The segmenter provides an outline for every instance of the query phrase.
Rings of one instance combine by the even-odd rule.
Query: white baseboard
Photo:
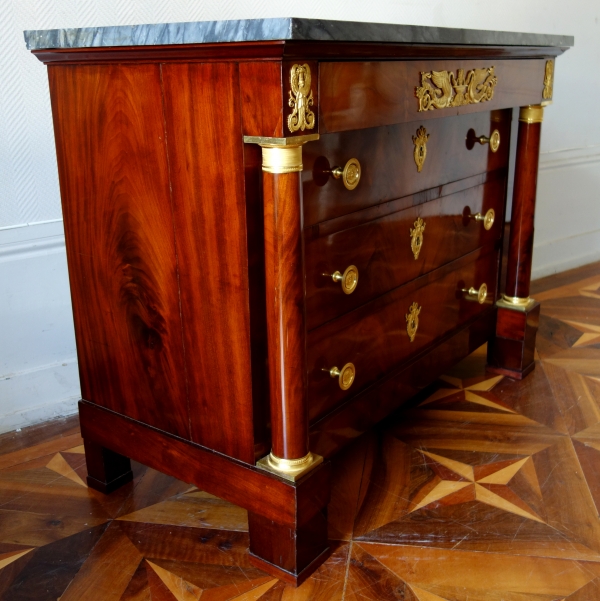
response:
[[[600,146],[565,150],[540,156],[540,170],[538,181],[535,240],[533,257],[532,278],[540,278],[600,260]]]
[[[78,369],[76,359],[71,359],[58,364],[47,365],[0,378],[0,394],[2,413],[0,417],[0,433],[3,433],[61,416],[71,415],[77,412],[77,403],[80,398]]]
[[[33,224],[0,229],[0,432],[5,432],[76,412],[80,393],[72,315],[69,291],[62,221],[57,220],[52,222]]]
[[[534,248],[534,254],[532,272],[532,279],[537,279],[565,271],[600,260],[600,230],[593,232],[545,243]]]

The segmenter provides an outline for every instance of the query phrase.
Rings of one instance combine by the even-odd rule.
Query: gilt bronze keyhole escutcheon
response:
[[[427,155],[427,141],[430,136],[422,125],[416,132],[417,135],[412,137],[413,142],[415,146],[413,155],[417,168],[418,172],[421,172]]]
[[[414,342],[419,325],[419,315],[421,311],[422,307],[419,307],[417,302],[413,302],[408,312],[405,316],[406,321],[407,325],[406,327],[410,342]]]
[[[411,249],[413,253],[414,259],[417,260],[419,256],[424,240],[424,232],[426,224],[420,216],[414,223],[412,228],[410,228],[411,244]]]

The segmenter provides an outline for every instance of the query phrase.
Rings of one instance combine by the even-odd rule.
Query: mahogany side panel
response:
[[[322,135],[318,141],[306,143],[303,150],[304,170],[302,174],[305,225],[310,226],[375,205],[487,172],[508,167],[510,144],[511,110],[503,110],[464,115],[457,117],[401,124],[356,131]],[[351,157],[358,159],[361,165],[361,178],[355,190],[347,190],[341,181],[330,177],[326,171],[336,166],[343,167]],[[422,170],[418,172],[414,157],[415,146],[413,139],[421,125],[425,126],[428,136],[426,157]],[[498,129],[501,139],[500,147],[496,153],[490,151],[489,146],[474,142],[475,136],[490,136],[493,129]]]
[[[189,431],[176,262],[159,72],[158,65],[107,65],[103,66],[50,66],[49,74],[74,318],[83,398],[185,438],[189,437]]]
[[[307,375],[306,362],[305,292],[302,206],[299,172],[274,174],[263,171],[266,295],[272,448],[273,455],[281,458],[292,459],[302,458],[308,454],[308,418],[306,390]]]
[[[241,121],[237,65],[229,63],[194,64],[163,64],[164,105],[171,177],[181,296],[181,308],[188,380],[191,439],[205,446],[250,463],[254,462],[253,420],[248,255],[246,228],[246,205],[244,191],[243,150],[240,133]]]
[[[320,66],[320,121],[321,133],[353,130],[405,122],[422,121],[471,113],[540,103],[542,99],[545,60],[481,60],[453,60],[409,61],[351,62],[323,62]],[[415,90],[421,83],[420,72],[449,71],[456,75],[458,69],[463,69],[465,74],[473,68],[486,68],[495,66],[495,73],[498,79],[493,98],[489,101],[457,107],[431,110],[420,112]]]

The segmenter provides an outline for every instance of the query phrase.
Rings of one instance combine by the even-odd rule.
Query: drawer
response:
[[[308,230],[305,236],[305,254],[307,325],[310,330],[371,300],[421,275],[444,265],[482,246],[492,244],[502,236],[506,186],[505,170],[488,175],[488,182],[428,202],[404,208],[407,203],[413,204],[422,199],[418,196],[402,199],[356,213],[349,218],[340,218],[327,224],[332,230],[339,221],[339,226],[366,221],[359,225],[312,239]],[[351,265],[358,270],[358,283],[352,293],[345,293],[341,283],[333,281],[329,274],[343,273]],[[495,213],[493,224],[475,219],[469,215],[484,215],[491,210]],[[471,180],[463,181],[466,186]],[[382,213],[383,217],[373,218]]]
[[[507,167],[509,158],[511,109],[457,116],[348,132],[322,135],[320,140],[304,145],[302,178],[305,227],[380,203],[489,171]],[[360,179],[354,190],[346,189],[342,178],[336,179],[329,173],[336,167],[344,167],[350,158],[358,159],[361,169]],[[418,139],[417,130],[423,125],[426,131],[426,156],[420,172],[414,159],[415,145],[413,138]],[[500,135],[500,146],[496,152],[491,152],[489,144],[482,145],[474,139],[480,136],[489,136],[496,128]]]
[[[532,59],[504,60],[490,59],[476,60],[452,58],[436,60],[321,62],[319,66],[320,75],[319,96],[319,129],[320,133],[346,131],[413,121],[435,119],[451,115],[490,111],[506,107],[516,107],[539,104],[543,101],[542,92],[547,58],[540,57]],[[465,92],[465,87],[479,95],[486,86],[478,87],[488,78],[490,66],[494,71],[493,76],[496,80],[491,97],[472,102],[472,98],[465,98],[456,105],[436,108],[435,103],[426,108],[419,100],[416,88],[424,85],[423,74],[444,71],[449,78],[445,84],[432,78],[424,86],[437,88],[437,99],[449,92]],[[464,88],[456,84],[463,78]],[[479,74],[471,79],[474,70],[478,70]]]
[[[314,421],[416,353],[437,342],[444,336],[483,312],[491,310],[496,297],[497,286],[498,252],[495,248],[486,247],[478,250],[385,295],[368,304],[309,333],[307,345],[309,418]],[[347,362],[355,366],[355,380],[347,390],[342,390],[338,377],[331,377],[329,370],[335,366],[341,370]],[[406,318],[414,302],[419,309],[418,326],[412,342],[408,334]],[[468,298],[463,289],[478,288],[483,283],[487,283],[488,293],[484,304]]]

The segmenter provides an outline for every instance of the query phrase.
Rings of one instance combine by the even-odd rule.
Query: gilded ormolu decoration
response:
[[[311,73],[308,64],[300,65],[296,64],[291,67],[290,76],[291,89],[289,92],[289,99],[288,104],[294,110],[288,117],[288,127],[291,133],[299,130],[312,129],[315,124],[315,116],[313,112],[310,108],[313,104],[313,94],[311,88]]]
[[[417,302],[413,302],[409,309],[409,313],[405,315],[406,320],[407,324],[407,331],[410,341],[413,342],[415,338],[418,329],[419,323],[419,319],[418,317],[421,311],[422,307],[419,307]]]
[[[411,244],[411,249],[413,253],[415,261],[417,260],[421,249],[423,244],[424,236],[424,232],[426,224],[420,216],[414,223],[414,228],[410,228]]]
[[[444,71],[421,72],[421,86],[416,88],[416,95],[419,101],[419,111],[448,108],[489,101],[493,98],[494,90],[498,80],[494,73],[494,67],[469,70],[465,78],[464,69],[458,69],[456,78],[452,72]]]
[[[552,98],[553,94],[554,63],[554,60],[547,60],[545,66],[545,73],[544,78],[543,99],[548,100]]]
[[[417,135],[412,137],[413,142],[415,146],[414,153],[414,159],[417,166],[418,172],[421,172],[426,158],[427,153],[427,149],[426,145],[427,141],[430,136],[422,125],[416,132]]]

